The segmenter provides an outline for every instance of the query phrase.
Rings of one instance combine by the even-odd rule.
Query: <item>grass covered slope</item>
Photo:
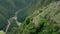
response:
[[[10,26],[8,27],[8,31],[7,34],[59,34],[60,33],[60,0],[0,0],[0,30],[4,30],[5,33],[5,30],[6,30],[6,26],[7,26],[7,24],[10,22],[11,23]],[[18,26],[17,23],[19,22],[19,23],[22,22],[21,26]],[[15,17],[15,18],[12,17]],[[17,22],[16,21],[17,20]],[[28,16],[28,17],[27,16]],[[27,18],[26,17],[27,17]],[[15,19],[16,18],[16,19]],[[25,20],[25,21],[24,21]]]
[[[55,2],[51,3],[50,4],[45,7],[44,7],[41,9],[36,10],[32,15],[28,17],[20,27],[14,30],[11,31],[14,31],[10,34],[60,34],[60,25],[59,27],[60,23],[60,17],[59,19],[60,15],[60,1]]]

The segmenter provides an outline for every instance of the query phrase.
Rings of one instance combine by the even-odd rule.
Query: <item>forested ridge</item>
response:
[[[60,34],[60,0],[0,0],[0,34]]]

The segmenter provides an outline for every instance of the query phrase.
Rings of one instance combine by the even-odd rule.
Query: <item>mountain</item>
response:
[[[60,30],[59,24],[60,22],[60,17],[59,19],[60,15],[60,0],[0,0],[0,30],[2,30],[6,33],[9,34],[59,34],[60,33],[59,29]]]
[[[60,23],[60,18],[59,20],[60,14],[60,1],[55,1],[57,2],[53,2],[48,5],[45,7],[40,8],[36,10],[35,11],[32,15],[28,16],[24,22],[22,23],[20,27],[15,29],[14,27],[12,30],[13,32],[10,34],[60,34],[60,25],[59,27]],[[14,29],[14,30],[13,31],[13,29]]]
[[[32,11],[33,9],[32,5],[33,6],[32,2],[33,4],[35,1],[34,2],[31,0],[0,0],[0,25],[1,23],[0,27],[1,26],[0,30],[3,30],[3,28],[5,32],[5,29],[8,23],[8,21],[14,19],[15,18],[11,18],[14,17],[16,15],[18,23],[19,22],[23,22],[27,16],[33,13]],[[12,21],[10,21],[10,22],[11,22]],[[5,25],[2,25],[3,24]],[[3,26],[3,27],[2,28],[2,26]]]

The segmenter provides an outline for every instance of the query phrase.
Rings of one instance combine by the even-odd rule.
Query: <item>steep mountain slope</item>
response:
[[[0,30],[1,30],[5,29],[7,24],[9,25],[8,21],[11,20],[10,22],[13,21],[14,18],[11,18],[15,16],[15,12],[16,14],[17,12],[16,17],[18,17],[17,21],[22,22],[24,21],[26,17],[32,13],[31,11],[33,10],[32,7],[32,2],[35,3],[31,0],[0,0],[0,20],[1,18],[0,23],[1,25],[0,26],[4,26],[5,27],[1,27]],[[28,9],[28,10],[27,11],[27,9]],[[15,23],[16,23],[16,22],[15,21]],[[5,25],[2,25],[3,24]],[[12,23],[12,25],[13,25],[13,24]]]
[[[60,34],[60,25],[59,27],[60,23],[60,17],[59,19],[60,15],[60,1],[55,1],[57,2],[53,2],[48,5],[47,6],[42,8],[41,10],[41,8],[35,11],[32,15],[28,17],[20,27],[15,29],[14,27],[12,30],[13,32],[10,34]],[[13,29],[14,29],[14,30],[13,31]]]
[[[25,34],[59,34],[60,32],[59,30],[60,30],[59,24],[60,25],[60,19],[59,18],[60,17],[60,1],[54,2],[47,6],[46,8],[45,7],[43,7],[44,9],[38,11],[37,15],[34,16],[34,17],[31,18],[32,19],[32,21],[30,19],[29,22],[24,23],[27,25],[25,27],[23,27],[24,25],[22,27],[25,30],[21,30],[21,34],[24,34],[25,33]],[[38,27],[35,29],[35,27]],[[27,33],[26,33],[27,30]],[[33,23],[35,23],[33,24]],[[22,32],[22,31],[24,31]],[[31,31],[33,31],[31,32]],[[42,12],[41,11],[42,11]],[[40,13],[39,13],[40,12]],[[35,13],[36,14],[36,13]],[[27,21],[28,21],[28,20]],[[30,23],[29,22],[30,22]],[[28,24],[27,24],[28,23]],[[34,26],[33,26],[34,25]],[[20,27],[21,28],[21,27]]]
[[[8,20],[10,20],[10,18],[12,18],[11,20],[13,19],[12,17],[14,17],[15,15],[16,14],[17,20],[18,22],[23,22],[25,20],[26,17],[32,14],[33,12],[39,8],[39,6],[43,6],[43,5],[46,5],[43,2],[44,1],[45,3],[48,2],[48,5],[50,3],[50,0],[48,1],[48,0],[45,1],[45,0],[0,0],[0,14],[3,15],[4,19],[1,17],[4,20],[5,19],[5,21],[7,21],[7,22],[4,23],[4,24],[7,23],[8,24]],[[43,3],[43,5],[41,5]],[[55,1],[55,0],[54,1]],[[52,1],[51,1],[52,2]],[[16,13],[17,13],[17,14]],[[3,22],[4,22],[4,21]]]
[[[58,33],[60,33],[59,30],[60,30],[60,28],[59,28],[60,18],[59,17],[60,17],[60,0],[0,0],[0,23],[1,25],[0,26],[1,28],[0,28],[0,30],[3,30],[8,33],[7,34],[43,34],[46,33],[46,34],[51,33],[51,34],[56,34],[56,33],[58,34]],[[21,26],[18,26],[18,24],[22,23]],[[9,27],[7,27],[7,23]],[[2,24],[4,24],[3,26]],[[51,28],[51,26],[53,27]],[[6,29],[7,31],[5,31]],[[17,23],[19,23],[17,24]],[[48,29],[50,29],[48,30]],[[40,31],[40,30],[42,30]],[[52,30],[50,31],[50,30]],[[27,18],[26,18],[27,17]],[[24,20],[25,20],[25,21]],[[2,26],[2,27],[1,27]],[[45,28],[46,28],[46,29]],[[47,31],[46,30],[47,30]],[[44,31],[44,32],[43,32]],[[48,32],[47,32],[48,31]]]

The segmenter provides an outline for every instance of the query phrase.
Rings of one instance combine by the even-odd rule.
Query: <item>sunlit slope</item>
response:
[[[8,31],[8,33],[12,32],[12,34],[16,34],[17,33],[17,34],[23,34],[26,33],[25,27],[27,29],[28,28],[28,30],[27,31],[28,33],[27,34],[31,33],[29,32],[30,30],[29,30],[30,28],[29,27],[31,27],[32,26],[33,29],[34,29],[34,31],[33,30],[31,32],[34,32],[34,33],[31,34],[34,34],[36,30],[37,25],[38,26],[38,23],[40,21],[40,19],[43,19],[42,21],[47,22],[43,20],[47,20],[48,21],[48,24],[50,24],[50,23],[59,23],[60,21],[59,17],[60,17],[60,13],[59,13],[60,11],[59,10],[60,10],[60,6],[59,6],[60,4],[59,4],[60,3],[59,0],[0,0],[0,15],[2,15],[2,16],[0,16],[2,20],[1,21],[0,23],[2,23],[3,22],[4,24],[9,23],[7,22],[10,18],[12,18],[11,21],[13,21],[13,24],[10,25],[14,27],[11,28],[10,32]],[[23,24],[22,25],[21,28],[22,30],[20,30],[20,28],[18,28],[18,31],[16,27],[14,28],[15,25],[16,23],[14,20],[12,20],[13,19],[12,17],[15,16],[16,11],[17,13],[16,15],[17,15],[18,19],[17,19],[18,22],[22,22]],[[54,30],[54,25],[52,25]],[[15,28],[16,28],[17,31],[15,31]],[[26,19],[27,16],[29,17]],[[49,25],[50,26],[49,28],[52,27]],[[3,27],[3,30],[5,27]],[[24,22],[24,20],[26,21]],[[0,26],[2,26],[1,24]],[[12,31],[14,31],[13,33]],[[56,3],[56,2],[58,2]],[[7,21],[5,22],[5,21]],[[39,25],[39,26],[41,26]],[[59,27],[58,28],[59,29]],[[2,29],[0,28],[0,29]],[[24,31],[22,32],[22,31]],[[26,19],[26,20],[25,19]],[[14,23],[15,23],[15,24]],[[14,24],[14,25],[13,24]],[[31,25],[32,24],[32,25]],[[17,25],[16,25],[17,26]],[[47,25],[46,25],[47,26]],[[36,27],[35,27],[36,26]],[[12,30],[12,31],[11,31]],[[40,32],[40,31],[39,31]],[[18,32],[18,33],[17,32]],[[21,33],[20,32],[21,32]]]
[[[24,22],[18,29],[15,29],[11,31],[14,31],[13,33],[10,34],[14,34],[17,33],[17,34],[60,34],[60,31],[59,30],[60,30],[60,26],[59,25],[60,25],[60,19],[59,18],[60,17],[60,1],[55,2],[51,3],[45,7],[42,8],[42,9],[39,9],[35,11],[32,15],[27,18]],[[17,30],[19,30],[17,31]],[[14,30],[15,30],[15,31]]]

